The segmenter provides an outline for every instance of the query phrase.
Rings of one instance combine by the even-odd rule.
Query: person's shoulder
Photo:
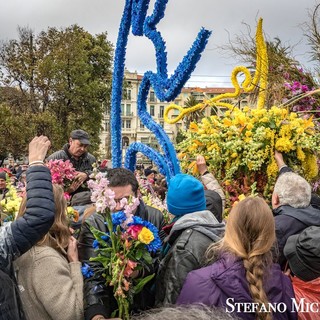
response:
[[[106,231],[105,219],[103,215],[99,213],[95,212],[94,213],[85,218],[85,220],[83,223],[83,225],[87,226],[87,227],[89,230],[91,226],[96,228],[101,231]],[[81,230],[85,229],[81,227]]]
[[[49,257],[61,258],[61,254],[56,250],[53,248],[49,246],[47,246],[35,245],[31,250],[34,255],[36,260]]]
[[[194,270],[188,273],[188,274],[187,278],[189,282],[197,281],[195,282],[200,283],[202,282],[205,284],[207,284],[209,279],[213,278],[211,277],[213,270],[213,265],[208,265],[210,266],[206,266],[199,269]]]
[[[88,152],[86,155],[86,156],[90,161],[95,162],[96,162],[96,157],[90,153]]]
[[[48,162],[50,160],[65,160],[69,158],[67,154],[64,149],[63,149],[56,151],[47,157]]]

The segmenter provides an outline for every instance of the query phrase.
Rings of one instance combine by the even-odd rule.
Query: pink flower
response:
[[[64,187],[68,187],[68,186],[75,177],[76,175],[76,171],[72,164],[69,160],[64,161],[62,160],[50,160],[46,165],[50,170],[52,178],[52,183],[61,185]]]
[[[133,272],[135,267],[137,266],[137,262],[131,261],[133,260],[129,260],[128,259],[127,264],[124,271],[124,276],[126,277],[130,277],[130,276]]]
[[[139,239],[138,238],[138,236],[141,231],[143,227],[142,225],[131,225],[133,226],[129,226],[127,230],[126,230],[129,235],[135,240]]]

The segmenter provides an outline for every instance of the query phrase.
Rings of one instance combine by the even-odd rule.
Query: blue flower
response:
[[[126,219],[126,215],[125,215],[124,211],[118,211],[120,212],[113,213],[112,216],[112,223],[114,227],[119,225],[123,223]]]
[[[158,230],[151,222],[143,220],[143,219],[137,216],[134,216],[133,218],[133,222],[129,224],[128,225],[128,226],[135,225],[141,225],[147,228],[152,232],[154,236],[154,240],[146,246],[148,251],[151,252],[155,252],[162,247],[162,243],[159,237]]]
[[[89,278],[93,276],[94,274],[93,270],[91,268],[88,264],[84,263],[82,267],[81,268],[82,273],[85,278]]]
[[[109,234],[107,235],[105,235],[101,236],[101,239],[105,241],[108,241],[110,238]]]
[[[98,249],[99,249],[99,244],[98,240],[94,240],[92,244],[92,246],[95,250]]]

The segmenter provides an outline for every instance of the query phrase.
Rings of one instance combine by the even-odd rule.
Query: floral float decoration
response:
[[[223,116],[213,116],[205,118],[199,123],[191,123],[185,139],[177,147],[180,152],[179,157],[182,163],[182,168],[196,174],[196,167],[194,159],[198,153],[205,156],[210,168],[224,186],[227,194],[227,211],[234,202],[239,200],[239,195],[247,195],[253,192],[261,194],[270,200],[270,195],[278,173],[278,169],[274,157],[275,150],[283,153],[287,164],[297,171],[310,182],[318,176],[318,170],[316,153],[320,150],[320,136],[314,126],[313,118],[300,118],[296,112],[290,112],[287,107],[297,99],[289,100],[285,104],[265,109],[265,96],[267,88],[267,78],[268,68],[267,53],[262,31],[262,18],[258,23],[256,35],[257,57],[256,71],[253,78],[245,67],[237,67],[233,70],[231,78],[235,88],[235,92],[220,95],[190,108],[183,108],[171,104],[165,111],[165,122],[174,123],[187,114],[206,107],[215,106],[223,107],[225,111]],[[256,87],[260,88],[256,108],[245,107],[241,109],[229,103],[224,102],[225,99],[237,97],[241,91],[250,92]],[[240,71],[246,76],[241,88],[236,77]],[[168,117],[169,112],[174,109],[179,111],[178,117],[172,119]]]
[[[154,5],[153,13],[147,17],[147,12],[150,0],[126,0],[119,30],[115,53],[112,87],[111,116],[111,133],[112,159],[113,167],[121,167],[121,156],[122,152],[121,139],[121,110],[120,106],[121,102],[124,74],[124,68],[126,49],[130,28],[131,27],[133,35],[138,36],[145,36],[152,41],[156,52],[156,56],[157,72],[147,71],[144,75],[140,85],[137,104],[138,104],[138,113],[140,120],[155,136],[164,153],[162,154],[146,145],[139,142],[132,143],[127,150],[125,160],[124,166],[133,171],[136,163],[136,153],[141,152],[151,160],[158,166],[160,172],[169,180],[171,177],[180,172],[179,160],[177,158],[175,148],[162,127],[156,123],[147,111],[147,104],[146,102],[151,85],[157,97],[161,101],[171,101],[177,96],[184,85],[189,78],[197,63],[206,45],[211,32],[205,29],[201,29],[196,39],[186,55],[176,69],[171,77],[168,76],[167,63],[167,55],[165,46],[165,42],[160,33],[157,29],[157,25],[164,16],[165,11],[168,0],[157,0]]]

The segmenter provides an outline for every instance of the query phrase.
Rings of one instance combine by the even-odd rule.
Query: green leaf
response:
[[[154,278],[155,274],[152,274],[148,276],[144,278],[143,277],[140,281],[139,279],[138,282],[133,288],[135,294],[139,293],[148,282]]]

